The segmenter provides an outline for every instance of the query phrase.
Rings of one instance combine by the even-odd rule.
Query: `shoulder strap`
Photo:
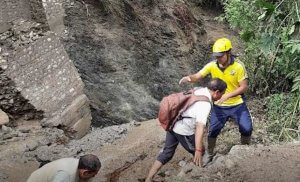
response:
[[[185,93],[190,94],[192,94],[189,100],[187,100],[187,101],[174,120],[171,125],[170,128],[171,129],[173,128],[176,122],[182,118],[182,113],[188,109],[188,107],[189,107],[193,104],[198,101],[202,101],[210,103],[212,106],[212,104],[207,96],[201,95],[196,95],[195,96],[194,91],[193,89]]]

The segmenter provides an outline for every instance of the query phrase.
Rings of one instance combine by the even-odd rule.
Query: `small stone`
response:
[[[142,124],[136,121],[132,121],[130,124],[133,126],[140,126]]]
[[[33,36],[33,32],[32,30],[29,34],[29,37],[32,38]]]
[[[122,130],[118,131],[118,134],[126,134],[127,130],[128,129],[122,128],[120,129]]]
[[[165,176],[170,176],[171,175],[170,171],[165,171]]]
[[[182,160],[182,161],[179,162],[179,166],[182,167],[184,167],[187,163],[186,162]]]
[[[217,172],[217,175],[221,177],[222,178],[223,177],[221,172],[219,172],[221,171]]]
[[[19,132],[24,133],[29,133],[30,131],[31,130],[27,128],[26,128],[19,129]]]
[[[6,65],[1,65],[1,67],[4,71],[5,70],[9,67]]]
[[[9,127],[4,126],[6,125],[2,125],[2,130],[4,133],[8,133],[12,131],[13,130]]]
[[[27,38],[23,35],[20,36],[21,41],[25,41],[26,39]]]
[[[13,139],[11,138],[16,137],[18,136],[17,133],[13,133],[11,134],[7,134],[3,136],[3,140]]]
[[[7,60],[3,59],[2,60],[1,58],[0,63],[7,63]]]

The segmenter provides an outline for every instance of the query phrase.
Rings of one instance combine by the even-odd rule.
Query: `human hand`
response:
[[[181,84],[187,82],[191,82],[191,78],[188,76],[186,76],[182,78],[179,82],[179,84]]]
[[[217,102],[216,100],[216,104],[221,104],[225,101],[231,97],[227,94],[224,94]]]
[[[202,167],[203,166],[202,163],[202,152],[200,151],[195,151],[195,153],[193,161],[196,166],[198,166]]]

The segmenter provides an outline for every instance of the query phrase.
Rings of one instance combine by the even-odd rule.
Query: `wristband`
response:
[[[195,149],[195,151],[198,151],[202,153],[203,151],[203,149]]]

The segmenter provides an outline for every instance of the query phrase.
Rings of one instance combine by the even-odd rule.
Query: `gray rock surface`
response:
[[[8,124],[9,123],[9,119],[7,114],[0,109],[0,127],[5,124]]]

